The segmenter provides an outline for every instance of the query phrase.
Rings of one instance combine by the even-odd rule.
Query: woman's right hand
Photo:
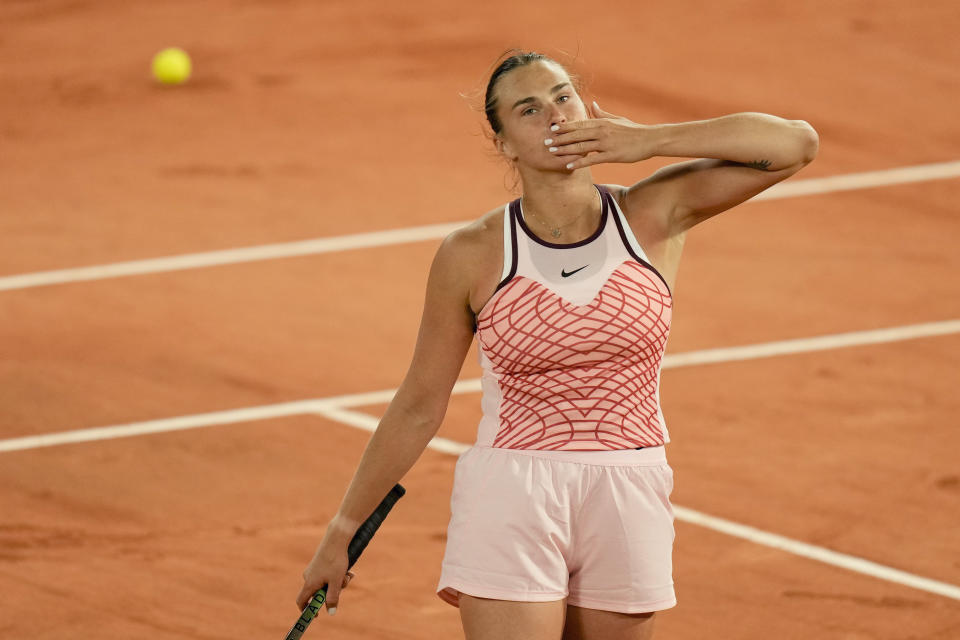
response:
[[[347,546],[349,539],[335,533],[336,527],[332,521],[324,537],[310,562],[303,573],[304,584],[296,600],[298,609],[302,612],[317,591],[327,584],[326,604],[329,614],[334,615],[338,603],[340,591],[348,585],[354,574],[348,571],[348,563]]]
[[[651,133],[656,127],[635,123],[626,118],[602,110],[594,101],[587,111],[588,119],[564,122],[559,124],[551,139],[557,157],[565,158],[567,156],[574,158],[565,165],[567,169],[574,170],[600,163],[633,163],[655,156]]]

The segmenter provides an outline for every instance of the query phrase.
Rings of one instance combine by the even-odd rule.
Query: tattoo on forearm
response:
[[[771,163],[771,161],[767,160],[759,160],[751,162],[745,163],[747,167],[759,170],[767,170]]]

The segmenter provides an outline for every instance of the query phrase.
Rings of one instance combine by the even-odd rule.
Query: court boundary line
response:
[[[701,512],[690,508],[674,504],[673,508],[676,520],[704,528],[733,537],[854,572],[960,601],[960,586],[936,580],[891,567],[857,556],[836,551]],[[377,428],[380,418],[366,413],[341,408],[333,409],[317,409],[316,414],[332,421],[371,432]],[[458,455],[469,449],[471,445],[435,436],[427,446],[436,451],[451,455]]]
[[[286,416],[313,415],[347,426],[373,432],[379,425],[381,418],[349,407],[388,403],[397,390],[391,389],[202,414],[105,427],[78,430],[0,440],[0,452],[32,449],[70,443],[101,440],[252,421]],[[960,586],[936,580],[739,523],[678,505],[673,505],[675,518],[680,521],[867,576],[960,601]],[[875,330],[682,353],[672,356],[670,367],[738,361],[789,354],[953,334],[960,332],[960,320],[945,321]],[[458,455],[473,446],[436,435],[426,447],[448,455]],[[480,379],[457,381],[451,394],[480,392]]]
[[[55,270],[0,276],[0,291],[11,290],[150,274],[292,257],[416,242],[441,238],[471,222],[467,221],[436,224],[262,245]],[[751,202],[881,187],[960,177],[960,160],[872,171],[782,182],[746,201]]]
[[[356,393],[252,407],[219,411],[108,426],[78,429],[28,436],[0,439],[0,453],[182,430],[323,412],[334,412],[360,406],[389,403],[396,393],[395,389]],[[894,342],[960,333],[960,318],[942,321],[794,339],[669,354],[664,355],[663,369],[751,360],[786,355]],[[457,380],[451,394],[475,393],[481,391],[480,378]]]

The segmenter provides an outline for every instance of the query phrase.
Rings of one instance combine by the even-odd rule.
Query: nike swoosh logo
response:
[[[566,272],[566,271],[562,269],[561,274],[564,278],[571,276],[583,269],[590,265],[589,264],[569,272]]]

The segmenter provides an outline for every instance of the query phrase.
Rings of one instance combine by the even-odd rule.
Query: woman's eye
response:
[[[560,95],[557,100],[563,102],[565,102],[569,100],[570,98],[569,96],[565,95]]]

